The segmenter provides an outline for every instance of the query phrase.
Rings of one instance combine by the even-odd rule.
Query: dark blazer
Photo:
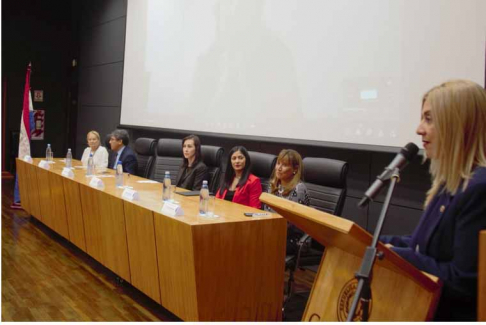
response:
[[[260,209],[261,205],[259,198],[262,192],[262,189],[260,179],[252,174],[250,174],[246,183],[242,186],[236,188],[234,196],[232,202]],[[215,197],[223,199],[226,196],[227,190],[222,193],[221,194],[219,189]]]
[[[486,167],[476,169],[465,191],[460,190],[455,196],[442,192],[433,199],[422,216],[419,224],[411,236],[381,236],[382,242],[394,245],[393,250],[419,269],[439,277],[443,282],[443,288],[435,319],[445,321],[461,320],[468,321],[476,321],[477,305],[478,240],[480,230],[486,229]]]
[[[190,190],[201,190],[203,180],[208,180],[208,169],[204,162],[200,161],[194,166],[189,167],[182,165],[179,170],[176,181],[176,186],[179,187]]]
[[[119,159],[122,163],[123,169],[123,171],[130,174],[135,175],[138,168],[138,162],[136,156],[134,152],[130,147],[126,146],[125,146],[121,155]],[[117,153],[112,151],[111,150],[109,154],[109,158],[108,167],[112,169],[113,169],[117,155]]]

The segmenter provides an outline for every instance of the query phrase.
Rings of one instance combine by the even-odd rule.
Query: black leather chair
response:
[[[138,138],[134,144],[134,150],[137,156],[138,166],[137,175],[141,177],[148,178],[151,172],[151,169],[153,165],[155,152],[154,151],[156,143],[156,140],[151,138]]]
[[[222,158],[225,150],[221,147],[212,146],[208,145],[202,145],[201,150],[203,161],[208,168],[208,176],[209,174],[208,184],[210,192],[215,193],[219,186],[219,179],[221,172]]]
[[[332,159],[322,158],[307,157],[303,159],[304,173],[304,181],[310,197],[310,206],[322,211],[338,216],[340,216],[343,208],[347,190],[346,179],[347,181],[348,166],[347,162]]]
[[[340,216],[343,208],[346,196],[347,188],[346,179],[347,181],[348,166],[347,162],[332,159],[322,158],[307,157],[303,159],[304,174],[303,179],[308,191],[311,207],[335,215]],[[287,297],[284,303],[284,308],[293,293],[294,272],[299,268],[307,268],[316,271],[321,260],[324,248],[316,242],[312,242],[311,237],[305,233],[298,243],[299,248],[296,255],[286,255],[286,266],[289,270],[289,279],[287,283]]]
[[[271,175],[275,167],[277,156],[275,155],[260,152],[248,151],[251,161],[251,173],[260,178],[261,183],[263,192],[267,192]]]
[[[182,143],[182,139],[159,139],[157,143],[156,150],[156,155],[153,170],[150,177],[152,179],[161,182],[163,182],[166,170],[170,172],[171,180],[172,184],[176,184],[175,183],[179,169],[183,162]]]

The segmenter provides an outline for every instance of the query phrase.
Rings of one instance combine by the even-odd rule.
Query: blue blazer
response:
[[[459,190],[455,196],[442,192],[433,199],[423,214],[417,227],[411,236],[384,236],[380,238],[382,242],[394,245],[393,250],[419,269],[439,277],[443,282],[442,292],[435,319],[444,321],[461,320],[476,321],[477,303],[478,244],[480,231],[486,229],[486,167],[477,167],[465,191]]]
[[[138,162],[136,156],[134,152],[130,147],[126,146],[125,147],[119,159],[122,163],[123,169],[123,171],[136,176],[138,167]],[[117,153],[110,150],[109,157],[108,167],[113,169],[117,155]]]

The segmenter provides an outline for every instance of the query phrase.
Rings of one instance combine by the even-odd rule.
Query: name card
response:
[[[102,189],[104,188],[104,184],[103,182],[100,178],[96,177],[92,177],[92,178],[89,184],[90,186],[95,188]]]
[[[135,190],[129,188],[125,188],[122,194],[122,198],[129,201],[135,201],[139,200],[139,193]]]
[[[25,155],[23,159],[23,161],[28,163],[32,163],[33,161],[32,157],[28,155]]]
[[[64,167],[62,171],[62,176],[69,178],[74,178],[74,173],[72,169],[67,167]]]
[[[48,170],[50,169],[50,165],[48,161],[44,160],[41,160],[38,165],[40,167],[44,169]]]
[[[178,205],[170,202],[164,202],[164,204],[162,208],[161,213],[166,215],[173,216],[182,216],[185,214],[184,213],[181,206]]]

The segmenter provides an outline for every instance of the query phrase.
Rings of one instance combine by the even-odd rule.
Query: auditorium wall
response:
[[[97,130],[104,136],[119,125],[121,104],[126,18],[127,20],[126,0],[100,0],[83,2],[80,27],[80,59],[79,102],[78,111],[75,155],[79,159],[86,144],[86,133],[91,129]],[[295,144],[291,141],[276,142],[270,139],[251,140],[229,136],[201,135],[202,144],[223,146],[227,152],[235,145],[244,145],[250,150],[277,154],[282,148],[294,148],[304,156],[333,158],[348,161],[350,168],[348,178],[348,191],[343,216],[356,222],[363,227],[371,231],[374,227],[383,203],[384,193],[366,209],[358,209],[357,205],[364,192],[374,179],[393,158],[395,154],[370,150],[365,147],[360,149],[348,148],[344,143],[341,147],[322,144]],[[411,232],[417,223],[421,213],[425,193],[430,185],[430,178],[427,171],[429,165],[421,163],[421,157],[417,157],[402,174],[389,210],[388,217],[383,233],[405,234]],[[133,139],[140,137],[151,137],[157,139],[162,137],[181,138],[186,135],[176,131],[141,128],[129,129]]]

